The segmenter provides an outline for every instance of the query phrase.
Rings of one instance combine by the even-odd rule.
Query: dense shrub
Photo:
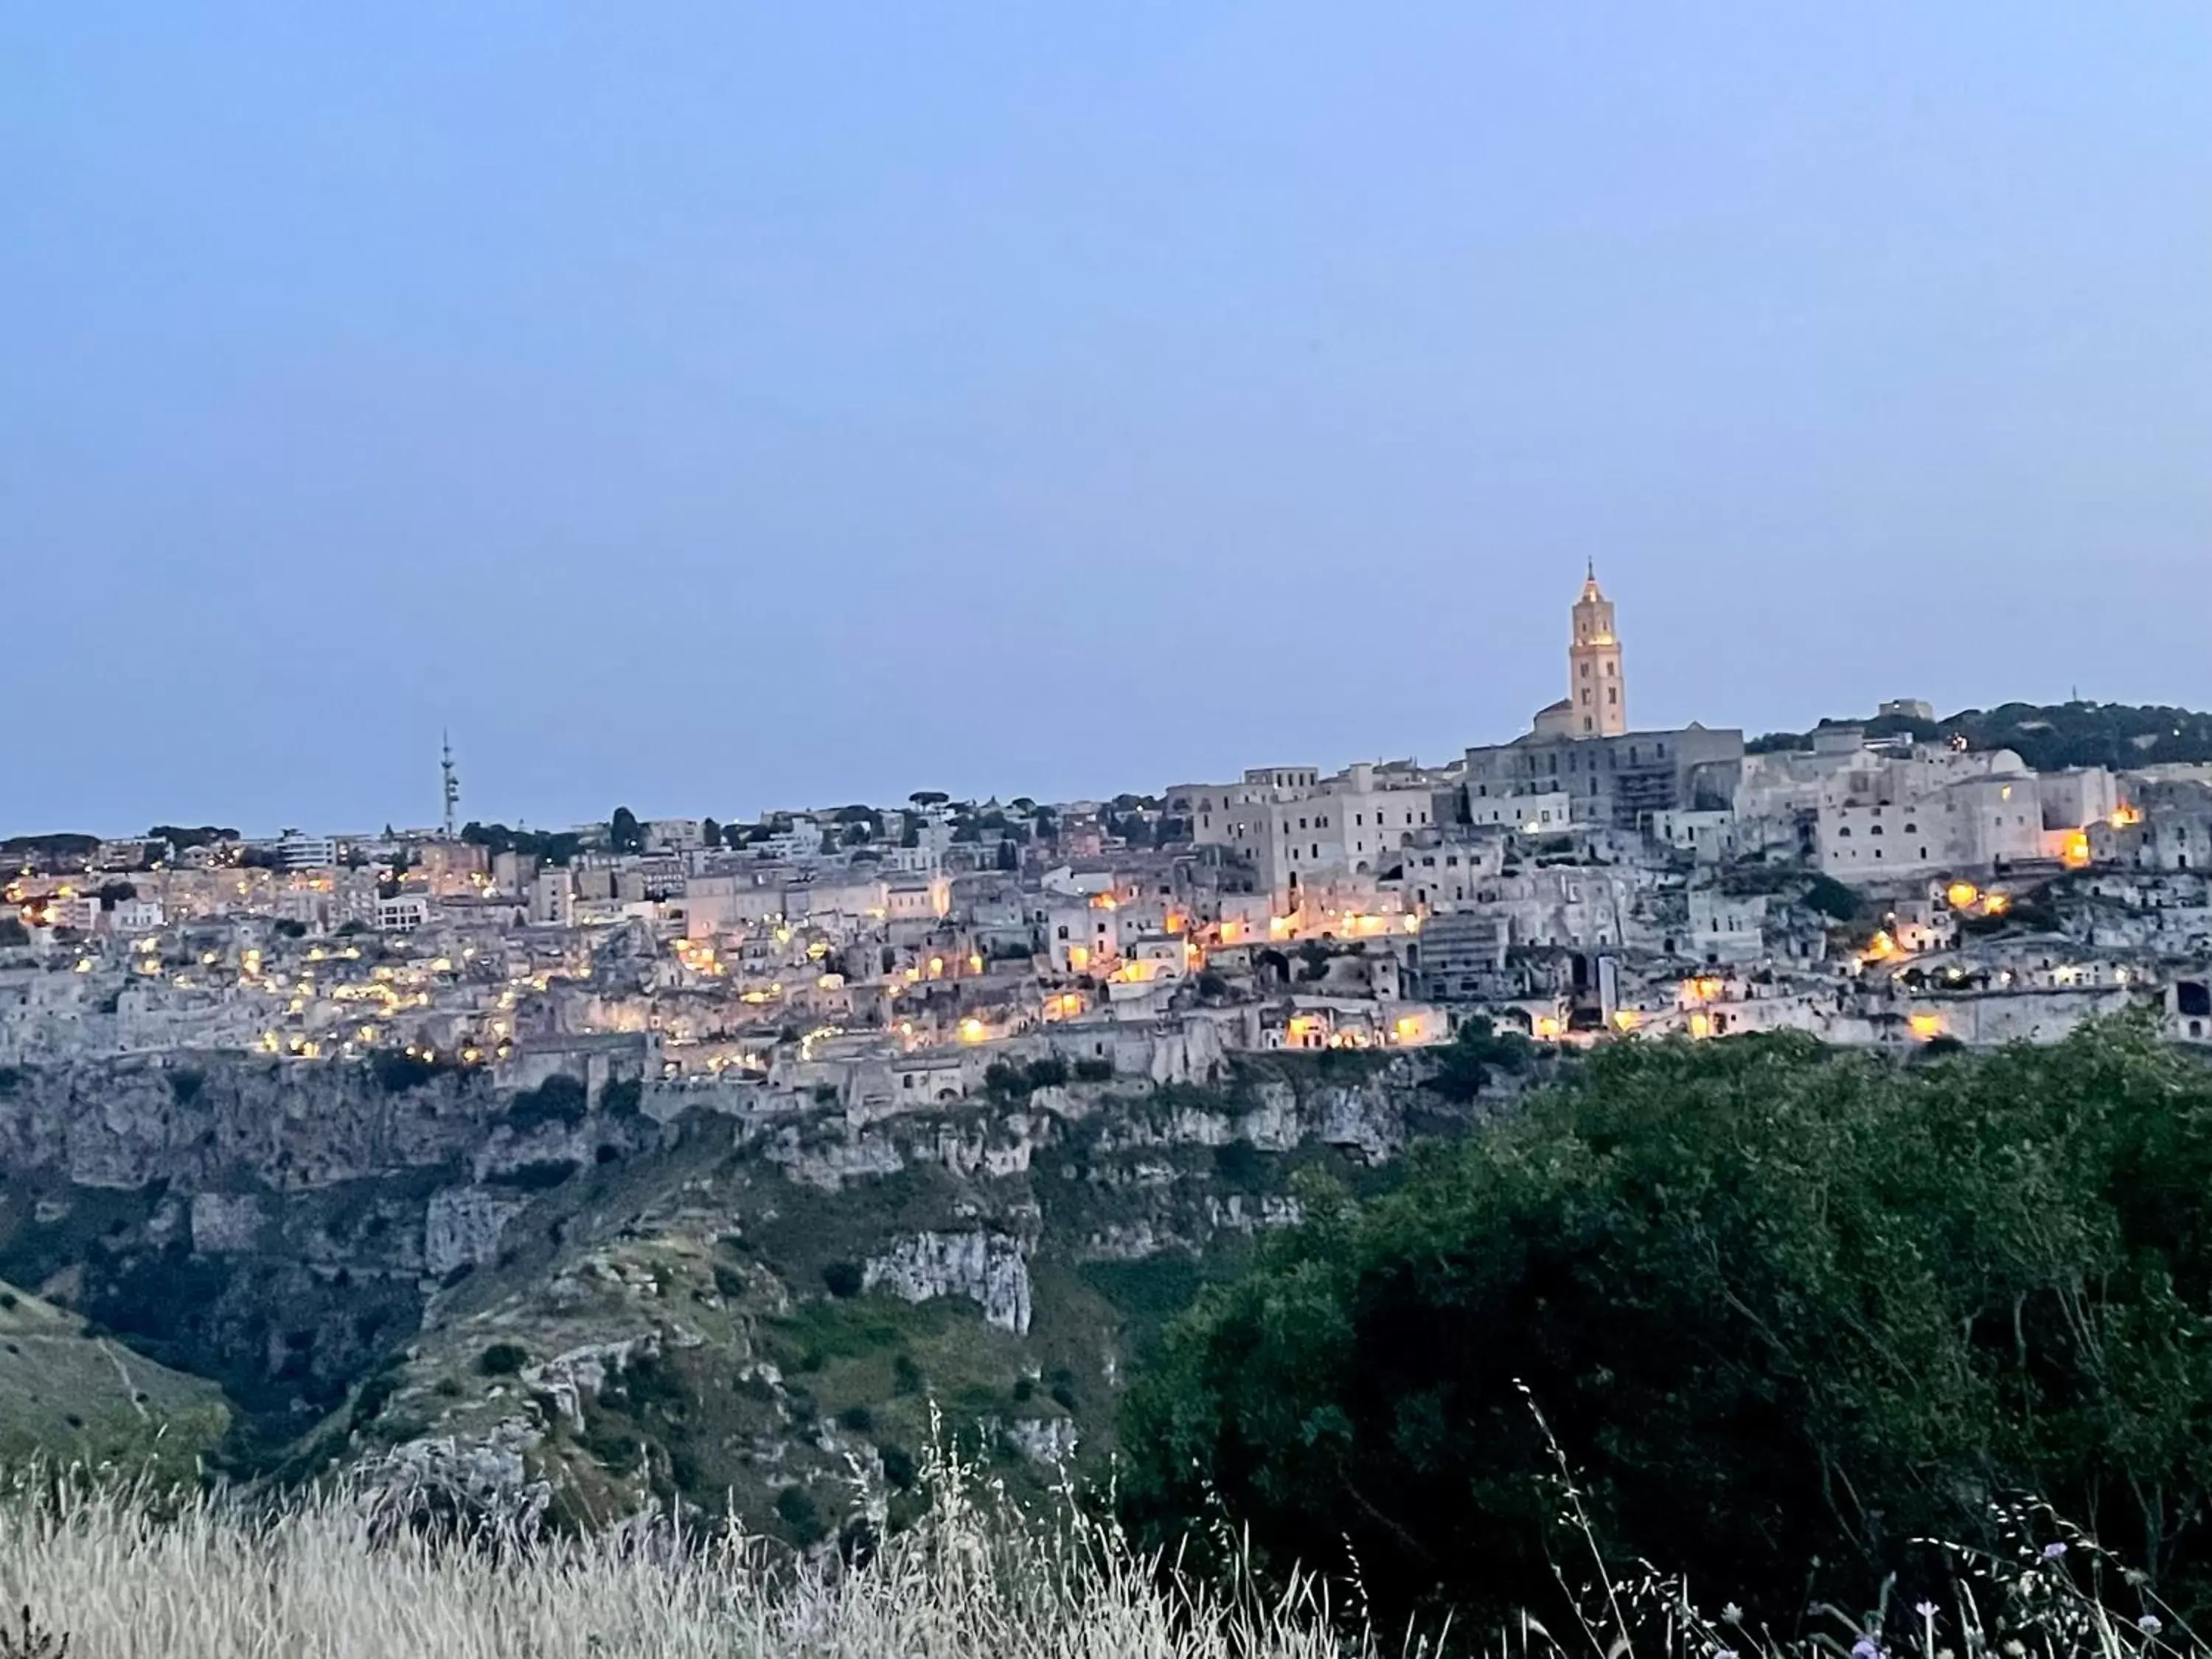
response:
[[[1494,1071],[1525,1072],[1533,1059],[1533,1047],[1528,1038],[1516,1031],[1498,1032],[1487,1017],[1471,1017],[1461,1024],[1452,1042],[1437,1052],[1435,1068],[1425,1085],[1447,1100],[1462,1105],[1474,1101]]]
[[[510,1103],[506,1114],[507,1122],[519,1133],[526,1133],[552,1123],[570,1127],[582,1121],[587,1111],[587,1097],[584,1084],[567,1075],[556,1075],[548,1079],[535,1090],[519,1091]]]
[[[1005,1060],[994,1061],[987,1068],[984,1081],[987,1092],[1001,1099],[1023,1099],[1038,1088],[1062,1086],[1069,1081],[1070,1071],[1066,1061],[1057,1055],[1048,1055],[1027,1063]]]
[[[777,1515],[788,1529],[793,1541],[803,1547],[812,1545],[826,1535],[829,1529],[814,1499],[804,1488],[793,1486],[784,1488],[778,1495],[775,1505]]]
[[[1126,1401],[1127,1518],[1163,1542],[1224,1508],[1273,1562],[1359,1567],[1365,1590],[1392,1614],[1424,1601],[1494,1608],[1543,1601],[1553,1591],[1544,1534],[1559,1513],[1553,1456],[1530,1407],[1540,1404],[1576,1464],[1604,1548],[1657,1561],[1772,1612],[1794,1613],[1808,1585],[1840,1597],[1916,1563],[1917,1535],[1978,1536],[1988,1499],[2020,1488],[2085,1517],[2183,1600],[2201,1600],[2212,1571],[2212,1071],[2132,1028],[2100,1028],[2051,1048],[1900,1066],[1789,1038],[1615,1048],[1496,1131],[1425,1151],[1400,1191],[1359,1207],[1309,1182],[1307,1224],[1266,1243],[1250,1275],[1203,1294]]]
[[[527,1192],[544,1191],[561,1185],[574,1175],[581,1165],[574,1158],[532,1161],[507,1170],[494,1173],[486,1177],[487,1184],[505,1186]]]
[[[400,1051],[380,1050],[369,1057],[370,1073],[380,1088],[390,1093],[404,1092],[427,1085],[444,1071],[452,1069],[451,1064],[434,1059],[421,1058]]]

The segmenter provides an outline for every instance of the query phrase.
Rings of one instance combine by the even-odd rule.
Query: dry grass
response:
[[[1069,1517],[1049,1529],[1027,1524],[970,1473],[938,1469],[927,1519],[888,1541],[865,1569],[795,1568],[751,1539],[687,1543],[665,1526],[635,1526],[587,1538],[522,1539],[493,1527],[465,1540],[390,1525],[386,1506],[357,1494],[328,1494],[272,1514],[204,1495],[149,1504],[143,1492],[26,1483],[0,1504],[0,1607],[28,1604],[33,1632],[69,1638],[70,1659],[562,1659],[642,1655],[690,1659],[810,1655],[850,1659],[1066,1659],[1152,1655],[1161,1659],[1320,1659],[1347,1651],[1311,1583],[1269,1601],[1196,1589],[1169,1590],[1109,1532]],[[18,1651],[10,1629],[0,1632],[0,1659]]]
[[[201,1492],[169,1502],[106,1483],[22,1477],[0,1496],[0,1659],[613,1659],[616,1655],[707,1659],[1375,1659],[1464,1651],[1498,1659],[2212,1659],[2203,1644],[2090,1540],[2039,1510],[2019,1510],[2006,1551],[1960,1556],[1951,1597],[1906,1611],[1816,1609],[1813,1634],[1785,1639],[1747,1626],[1733,1607],[1704,1611],[1666,1574],[1608,1575],[1561,1460],[1561,1522],[1588,1551],[1583,1590],[1563,1562],[1560,1589],[1582,1614],[1555,1631],[1528,1618],[1501,1632],[1439,1632],[1423,1640],[1377,1640],[1308,1578],[1267,1593],[1246,1574],[1223,1586],[1166,1573],[1068,1504],[1047,1525],[1021,1513],[976,1472],[937,1459],[927,1472],[933,1505],[922,1522],[888,1540],[864,1567],[797,1566],[756,1539],[689,1540],[665,1525],[636,1524],[585,1538],[537,1535],[480,1517],[464,1530],[419,1527],[421,1492],[329,1492],[275,1511]]]

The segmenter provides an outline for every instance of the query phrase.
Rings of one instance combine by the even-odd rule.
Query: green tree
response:
[[[703,820],[702,825],[702,838],[703,846],[709,850],[719,850],[722,845],[722,832],[720,824],[710,816]]]
[[[644,842],[642,829],[634,813],[626,806],[619,806],[614,811],[610,822],[610,846],[617,854],[642,853]]]
[[[1534,1399],[1576,1465],[1604,1548],[1624,1563],[1641,1556],[1773,1615],[1796,1612],[1816,1559],[1815,1595],[1862,1596],[1888,1571],[1924,1571],[1914,1537],[1984,1535],[1988,1498],[2033,1492],[2153,1570],[2169,1595],[2200,1603],[2212,1573],[2212,1071],[2135,1029],[2101,1027],[2049,1048],[1944,1057],[1909,1068],[1787,1037],[1605,1049],[1510,1124],[1423,1152],[1399,1191],[1360,1206],[1314,1190],[1304,1226],[1268,1241],[1248,1277],[1211,1291],[1177,1324],[1125,1402],[1127,1519],[1156,1540],[1173,1540],[1224,1510],[1273,1566],[1358,1567],[1377,1609],[1540,1606],[1556,1593],[1545,1552],[1558,1507]]]
[[[1425,1082],[1426,1088],[1456,1104],[1473,1103],[1495,1069],[1516,1073],[1526,1071],[1533,1058],[1533,1048],[1528,1038],[1516,1030],[1499,1035],[1490,1018],[1476,1015],[1462,1023],[1452,1042],[1437,1053],[1436,1068]]]

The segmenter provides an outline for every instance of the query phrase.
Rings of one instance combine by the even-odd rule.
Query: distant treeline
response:
[[[39,854],[46,856],[81,857],[89,855],[108,838],[77,832],[52,832],[13,836],[0,841],[0,853]],[[157,823],[142,836],[114,838],[167,843],[179,852],[194,847],[240,839],[236,829],[210,825],[190,827]]]
[[[1824,720],[1818,729],[1842,726],[1861,726],[1870,738],[1908,735],[1917,741],[1939,744],[1961,737],[1971,750],[2012,749],[2033,770],[2093,766],[2136,768],[2155,763],[2212,762],[2212,714],[2170,707],[2107,704],[2076,701],[2056,706],[2010,702],[1988,710],[1967,709],[1934,722],[1892,714],[1865,720]],[[1746,745],[1752,753],[1809,748],[1814,733],[1773,732],[1759,737]]]
[[[511,852],[535,857],[543,863],[559,866],[570,865],[582,847],[582,836],[575,831],[541,832],[510,828],[497,823],[487,824],[471,820],[461,829],[462,842],[484,847],[493,855]]]
[[[98,836],[66,832],[12,836],[0,842],[0,854],[35,854],[49,857],[82,857],[88,854],[100,843]]]

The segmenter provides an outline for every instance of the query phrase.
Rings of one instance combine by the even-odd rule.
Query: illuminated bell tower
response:
[[[1570,702],[1573,734],[1579,738],[1621,735],[1628,730],[1621,648],[1615,629],[1613,605],[1603,596],[1591,565],[1572,611],[1572,640],[1570,648]]]

